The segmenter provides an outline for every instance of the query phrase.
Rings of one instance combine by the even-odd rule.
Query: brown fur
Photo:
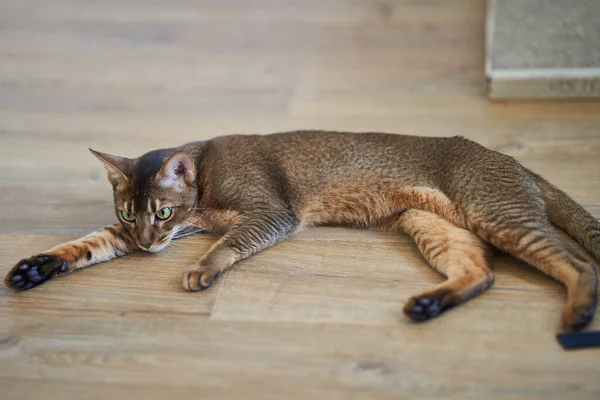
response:
[[[422,315],[421,319],[427,319],[463,302],[482,292],[493,284],[494,276],[488,265],[489,248],[485,243],[468,231],[458,227],[431,213],[413,209],[402,213],[393,227],[403,230],[414,239],[422,255],[433,267],[446,276],[448,280],[433,289],[411,298],[405,306],[404,311],[408,316],[414,317],[413,311],[420,299],[427,298],[438,305],[439,310],[431,315]]]
[[[227,136],[151,152],[134,160],[93,152],[104,164],[114,191],[115,207],[121,230],[118,236],[112,229],[58,247],[39,257],[20,261],[4,280],[8,286],[23,290],[61,273],[68,263],[68,271],[132,251],[136,246],[149,251],[160,251],[180,232],[199,226],[224,235],[196,264],[185,269],[182,284],[187,291],[207,288],[220,273],[239,261],[288,237],[304,227],[321,224],[335,224],[405,231],[414,239],[426,260],[449,279],[432,290],[409,299],[404,312],[415,320],[428,319],[477,295],[493,283],[493,275],[488,265],[489,244],[506,251],[564,283],[568,290],[568,302],[563,312],[563,322],[567,328],[579,329],[590,322],[596,306],[596,266],[562,239],[553,224],[564,229],[598,259],[600,255],[600,224],[578,204],[539,176],[527,170],[512,158],[488,149],[461,137],[445,138],[418,137],[376,133],[361,134],[317,131],[301,131],[261,136]],[[166,221],[158,220],[156,214],[162,207],[172,207],[173,215]],[[137,218],[133,223],[123,219],[123,210]],[[83,261],[89,252],[103,256]],[[38,271],[44,271],[44,280],[37,277]]]

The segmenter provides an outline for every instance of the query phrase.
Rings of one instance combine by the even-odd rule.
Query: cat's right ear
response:
[[[130,170],[133,160],[128,158],[116,156],[98,152],[90,148],[90,152],[98,158],[102,162],[108,173],[108,178],[113,187],[118,187],[116,186],[127,184],[129,180],[127,176]]]

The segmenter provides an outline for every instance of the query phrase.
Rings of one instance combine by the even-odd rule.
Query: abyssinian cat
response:
[[[378,133],[351,133],[316,131],[298,131],[271,135],[226,136],[167,149],[152,151],[134,160],[91,151],[104,164],[114,191],[114,200],[118,224],[20,261],[6,276],[5,285],[17,290],[26,290],[55,277],[141,249],[150,252],[162,251],[174,237],[198,226],[223,235],[199,261],[184,270],[182,283],[185,290],[196,291],[208,288],[221,273],[237,262],[290,237],[304,227],[321,224],[338,224],[405,232],[413,238],[425,259],[448,278],[445,282],[408,300],[403,311],[416,322],[430,319],[486,290],[495,281],[487,259],[492,246],[504,250],[564,283],[568,291],[568,299],[562,317],[566,329],[581,329],[590,322],[596,312],[597,266],[565,241],[554,226],[564,229],[599,261],[600,257],[600,223],[563,192],[509,157],[461,137],[444,138],[408,136]]]

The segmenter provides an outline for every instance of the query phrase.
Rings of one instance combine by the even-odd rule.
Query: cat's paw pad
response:
[[[60,259],[54,256],[45,254],[41,254],[20,261],[10,270],[5,279],[5,285],[14,290],[27,290],[42,283],[59,274],[67,272],[69,267],[65,260]]]
[[[196,291],[203,290],[211,286],[221,273],[221,271],[208,266],[195,264],[186,268],[183,273],[182,284],[184,288],[189,291]]]
[[[404,308],[404,313],[412,320],[418,322],[424,321],[438,316],[443,310],[439,297],[425,296],[419,297],[411,297]]]
[[[577,307],[571,305],[566,307],[563,313],[563,322],[566,328],[572,330],[580,330],[586,327],[592,320],[594,316],[596,308],[595,301],[591,304],[584,305]]]

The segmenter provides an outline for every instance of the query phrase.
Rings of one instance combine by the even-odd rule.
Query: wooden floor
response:
[[[484,0],[247,0],[160,1],[0,0],[0,271],[3,275],[17,260],[113,222],[111,190],[102,167],[86,148],[133,157],[147,150],[228,133],[259,133],[305,128],[384,131],[426,135],[463,135],[513,156],[569,193],[600,218],[600,103],[490,103],[486,100],[483,61]],[[565,399],[600,398],[600,349],[563,352],[554,339],[565,294],[561,285],[503,255],[496,258],[497,285],[479,298],[422,326],[410,323],[400,314],[404,299],[443,280],[426,265],[406,236],[332,228],[307,230],[295,238],[239,264],[208,291],[190,294],[179,287],[182,268],[196,260],[216,239],[208,235],[184,239],[159,255],[134,254],[19,294],[0,288],[0,397],[4,399],[236,399],[337,399],[492,398]],[[591,328],[600,329],[599,317]]]

